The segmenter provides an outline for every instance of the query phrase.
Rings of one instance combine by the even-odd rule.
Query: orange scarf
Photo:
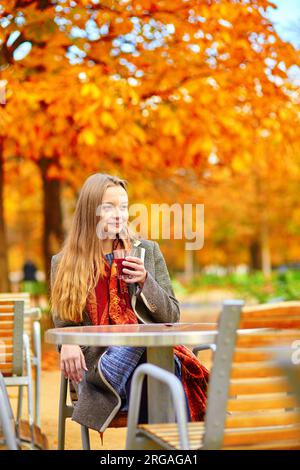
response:
[[[94,325],[123,324],[137,324],[138,320],[135,313],[132,308],[127,284],[123,281],[118,279],[116,264],[113,259],[111,267],[106,259],[105,262],[105,276],[100,278],[96,287],[90,294],[87,303],[87,309]],[[180,361],[181,365],[181,379],[188,401],[189,408],[192,421],[200,421],[204,419],[206,407],[206,399],[209,376],[209,372],[189,349],[182,345],[173,347],[174,352]]]

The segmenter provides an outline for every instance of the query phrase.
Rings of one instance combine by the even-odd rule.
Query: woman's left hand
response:
[[[123,274],[125,274],[131,277],[125,278],[124,279],[126,283],[138,283],[142,287],[145,281],[147,276],[147,272],[145,268],[144,263],[140,258],[131,256],[127,256],[125,259],[122,264],[124,267],[122,270]]]

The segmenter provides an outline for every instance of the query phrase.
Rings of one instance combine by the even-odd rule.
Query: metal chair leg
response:
[[[41,386],[41,327],[39,321],[35,321],[33,324],[33,340],[34,344],[35,362],[35,418],[35,422],[39,428],[41,424],[40,412],[40,408]]]
[[[5,443],[8,449],[11,450],[18,450],[18,448],[15,435],[14,435],[12,423],[10,419],[9,418],[5,404],[5,399],[4,394],[1,388],[0,389],[0,421],[4,436]]]
[[[68,379],[65,378],[63,373],[61,373],[60,393],[59,406],[58,429],[58,450],[64,450],[65,444],[65,424],[67,416],[66,413],[66,408],[68,380]]]
[[[58,432],[58,450],[65,450],[65,435],[66,419],[72,417],[74,407],[67,404],[68,381],[69,380],[65,378],[63,373],[61,373],[60,395],[59,404]],[[90,450],[90,443],[89,428],[82,425],[81,428],[81,434],[82,446],[83,450]]]
[[[18,386],[18,398],[17,409],[16,422],[19,423],[21,419],[22,415],[23,396],[23,386]]]
[[[188,429],[187,420],[186,399],[181,381],[173,374],[159,367],[152,364],[142,364],[136,368],[132,379],[128,415],[128,423],[126,445],[126,450],[135,450],[137,442],[137,436],[136,436],[142,389],[142,385],[145,375],[148,375],[155,379],[164,383],[169,387],[172,394],[172,398],[174,407],[176,402],[176,412],[177,424],[179,432],[180,444],[181,449],[189,450]]]
[[[32,381],[31,368],[30,345],[29,338],[27,334],[23,334],[23,340],[25,357],[26,369],[26,373],[28,378],[27,393],[27,399],[28,419],[31,432],[31,443],[34,447],[34,415],[33,396]]]
[[[18,450],[19,446],[16,438],[14,418],[13,413],[8,395],[3,377],[0,371],[0,424],[1,424],[4,437],[4,441],[6,445],[9,450]]]
[[[33,408],[34,410],[33,401],[32,379],[31,370],[31,366],[30,347],[29,338],[27,334],[23,334],[23,341],[25,354],[26,372],[28,379],[27,394],[28,410],[28,414],[29,424],[33,426],[34,418],[34,413]]]
[[[90,450],[90,444],[89,429],[88,427],[81,425],[81,432],[82,446],[83,450]]]

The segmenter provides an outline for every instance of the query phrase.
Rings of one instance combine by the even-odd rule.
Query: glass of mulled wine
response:
[[[118,279],[127,279],[131,277],[127,274],[123,274],[123,268],[126,268],[126,266],[123,266],[123,261],[125,261],[127,256],[137,257],[138,258],[142,259],[143,262],[144,260],[145,252],[145,248],[141,247],[135,247],[133,248],[128,250],[124,249],[120,249],[116,250],[113,251],[114,258],[117,268]],[[127,269],[132,269],[128,266],[127,265]]]

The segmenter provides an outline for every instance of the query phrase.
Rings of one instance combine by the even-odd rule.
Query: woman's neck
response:
[[[103,250],[104,254],[107,254],[112,252],[113,248],[113,240],[111,239],[107,239],[102,241]]]
[[[112,252],[113,250],[118,249],[121,247],[119,237],[117,237],[114,239],[110,238],[104,239],[102,241],[102,245],[104,254],[107,254]],[[116,239],[118,238],[118,240]]]

